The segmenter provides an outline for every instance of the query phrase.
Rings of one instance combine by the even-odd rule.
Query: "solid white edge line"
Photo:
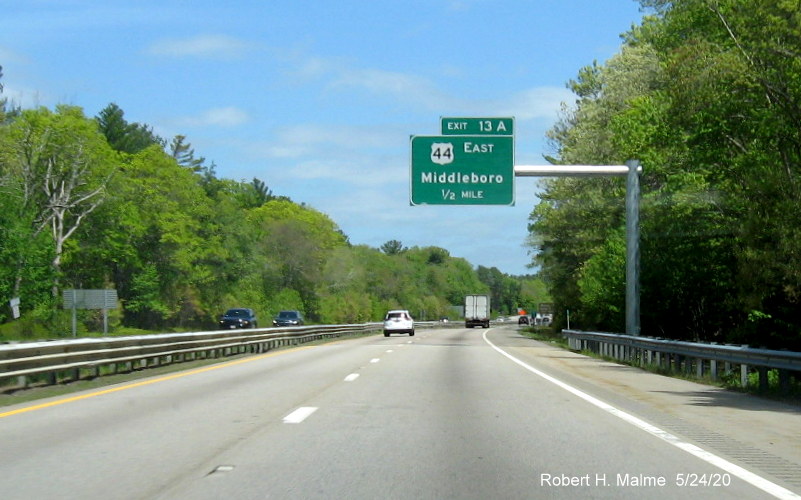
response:
[[[652,425],[638,418],[563,382],[529,365],[499,348],[488,339],[486,330],[482,335],[485,342],[498,352],[520,366],[597,407],[645,431],[656,437],[705,461],[739,478],[777,498],[784,499],[801,499],[801,496],[756,474],[749,471],[693,444],[683,441],[676,436],[662,429]]]
[[[349,382],[351,382],[357,379],[360,375],[356,373],[352,373],[354,374],[350,374],[346,377],[345,377],[344,381]]]
[[[293,424],[301,423],[318,409],[317,407],[300,407],[282,419],[284,423]]]

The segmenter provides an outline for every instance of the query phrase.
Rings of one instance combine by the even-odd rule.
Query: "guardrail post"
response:
[[[768,373],[768,368],[764,366],[757,366],[759,380],[758,385],[758,389],[760,393],[767,392],[769,386]]]
[[[781,369],[779,371],[779,376],[780,390],[783,395],[787,395],[790,390],[790,371]]]
[[[715,381],[718,379],[718,364],[717,360],[711,358],[710,363],[710,375],[712,380]]]
[[[741,377],[741,387],[746,388],[748,387],[748,365],[742,364],[740,365]]]

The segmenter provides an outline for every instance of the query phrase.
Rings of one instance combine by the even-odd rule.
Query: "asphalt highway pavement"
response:
[[[269,352],[195,369],[17,406],[0,408],[0,499],[199,499],[334,498],[338,499],[669,498],[801,498],[801,412],[799,408],[594,359],[521,337],[516,324],[488,329],[418,329],[416,337],[380,335]]]

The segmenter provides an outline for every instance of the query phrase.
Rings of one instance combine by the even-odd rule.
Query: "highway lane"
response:
[[[504,356],[489,341],[528,366],[564,380],[583,393],[595,395],[625,413],[649,417],[665,413],[659,404],[615,388],[617,365],[606,365],[522,338],[511,328],[418,330],[418,336],[371,337],[269,353],[207,368],[112,388],[114,392],[50,401],[55,406],[0,408],[0,447],[4,454],[0,471],[0,496],[5,499],[50,498],[190,499],[201,498],[534,498],[773,498],[747,481],[689,453],[570,392]],[[676,479],[695,474],[719,485],[678,486]],[[621,372],[622,386],[633,374]],[[594,384],[599,372],[605,380]]]

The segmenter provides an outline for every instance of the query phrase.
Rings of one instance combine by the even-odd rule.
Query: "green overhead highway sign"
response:
[[[441,120],[441,131],[442,135],[489,135],[514,136],[514,118],[465,118],[443,117]]]
[[[412,205],[514,205],[514,141],[512,136],[489,135],[444,135],[440,136],[411,136],[411,160],[410,201]]]

